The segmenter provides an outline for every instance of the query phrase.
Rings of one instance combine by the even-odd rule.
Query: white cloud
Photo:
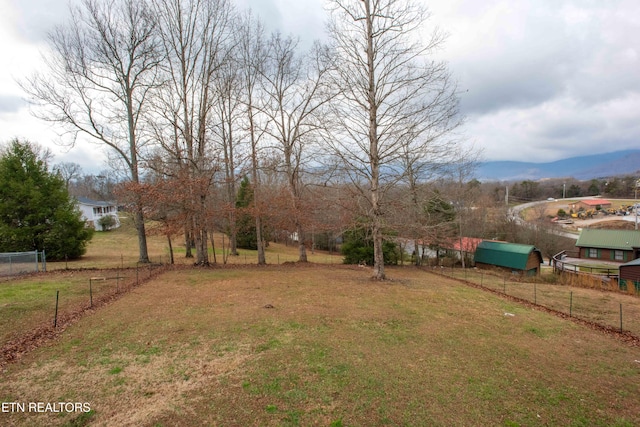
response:
[[[461,106],[468,119],[463,132],[475,145],[484,149],[484,157],[488,160],[552,161],[568,156],[607,152],[640,147],[640,6],[638,0],[587,1],[583,0],[423,0],[433,13],[427,31],[437,25],[451,35],[438,55],[449,62],[451,71],[459,80],[463,92]],[[66,0],[0,0],[0,55],[8,66],[0,68],[0,141],[21,135],[48,145],[54,141],[52,129],[32,118],[19,99],[23,94],[13,79],[27,74],[40,65],[40,52],[46,31],[63,22],[67,8]],[[239,9],[249,6],[264,20],[267,29],[300,36],[303,47],[323,35],[325,17],[323,0],[235,0]],[[65,156],[88,156],[93,150],[68,152]]]

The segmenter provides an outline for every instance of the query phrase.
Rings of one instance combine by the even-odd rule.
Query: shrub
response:
[[[104,216],[103,216],[97,221],[102,231],[108,231],[112,229],[116,224],[116,219],[111,215],[106,215]]]
[[[374,250],[373,241],[367,231],[364,227],[356,227],[344,233],[344,242],[341,248],[341,252],[344,256],[343,264],[358,264],[365,263],[368,265],[374,265]],[[386,240],[383,243],[383,255],[385,264],[397,264],[399,258],[396,243]]]

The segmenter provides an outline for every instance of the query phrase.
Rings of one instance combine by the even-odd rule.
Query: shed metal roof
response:
[[[474,258],[476,262],[521,270],[526,268],[529,257],[532,252],[537,252],[540,262],[542,262],[542,256],[539,250],[531,245],[518,244],[502,242],[488,241],[482,241],[477,247]]]
[[[606,249],[629,250],[640,247],[640,231],[620,230],[590,229],[583,229],[576,243],[577,247],[599,248]]]
[[[640,266],[640,258],[634,260],[621,265],[620,266],[619,268],[626,267]]]

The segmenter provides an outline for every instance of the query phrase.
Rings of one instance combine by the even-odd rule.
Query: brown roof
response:
[[[479,238],[475,238],[463,237],[462,240],[462,247],[464,251],[469,252],[475,252],[476,249],[479,243],[483,240]],[[460,241],[457,241],[454,246],[454,249],[459,250],[460,250],[461,244],[460,246]]]
[[[577,203],[581,203],[580,202],[591,206],[604,205],[611,204],[611,202],[607,200],[603,199],[589,199],[587,200],[582,200]]]
[[[462,250],[466,252],[475,252],[478,245],[484,239],[477,238],[463,237],[460,239],[456,239],[446,244],[446,249],[450,249],[458,251]]]

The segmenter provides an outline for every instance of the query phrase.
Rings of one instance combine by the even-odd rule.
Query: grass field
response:
[[[108,232],[96,232],[88,245],[86,255],[77,260],[69,261],[47,262],[48,271],[64,269],[77,269],[132,268],[136,267],[139,259],[137,237],[131,218],[121,218],[122,227]],[[150,234],[147,238],[148,250],[150,261],[154,263],[168,264],[170,259],[169,246],[165,237],[153,234],[153,223],[147,227]],[[287,262],[295,262],[298,258],[297,247],[276,243],[270,243],[266,250],[266,259],[268,264],[281,264]],[[257,251],[253,250],[238,249],[238,256],[230,256],[226,259],[228,264],[241,265],[257,264]],[[342,258],[336,253],[330,254],[326,252],[306,250],[310,262],[332,264],[342,262]],[[172,243],[174,250],[174,262],[179,265],[188,265],[194,262],[194,258],[185,258],[185,245],[180,236],[175,236]],[[228,247],[228,241],[223,241],[223,235],[218,233],[215,237],[215,260],[217,264],[223,264],[223,243]],[[214,263],[214,251],[210,248],[210,261]]]
[[[443,269],[441,274],[478,284],[501,293],[534,303],[574,317],[615,329],[622,327],[623,331],[628,331],[635,335],[640,337],[640,300],[634,288],[630,287],[628,292],[615,291],[613,286],[606,287],[598,280],[592,282],[602,285],[602,289],[598,288],[594,289],[582,287],[561,285],[559,281],[550,283],[543,280],[529,281],[510,274],[492,273],[483,270],[469,269]],[[552,274],[549,270],[546,274]],[[569,278],[575,277],[569,274]]]
[[[371,281],[368,268],[273,263],[267,267],[179,268],[152,278],[68,326],[56,339],[27,353],[0,372],[0,425],[59,426],[181,426],[202,425],[225,426],[494,426],[640,426],[640,350],[603,333],[463,284],[459,281],[413,268],[388,268],[390,282]],[[0,283],[0,323],[4,339],[41,321],[28,313],[38,313],[38,295],[58,287],[83,299],[87,277],[98,273],[93,270],[62,271]],[[101,265],[118,267],[135,246],[117,239],[117,233],[105,233],[92,243],[88,256],[109,259]],[[12,404],[71,402],[86,403],[92,412],[11,412]],[[592,298],[583,310],[605,315],[604,300],[618,296],[585,289]],[[271,256],[295,259],[295,248],[272,245]],[[569,288],[557,286],[548,290],[536,289],[538,298],[550,298],[549,292],[564,292]],[[508,284],[515,295],[531,293],[526,284]],[[7,309],[20,301],[30,308],[21,313]],[[632,304],[638,309],[638,298],[623,295]],[[161,253],[162,241],[149,253]]]

